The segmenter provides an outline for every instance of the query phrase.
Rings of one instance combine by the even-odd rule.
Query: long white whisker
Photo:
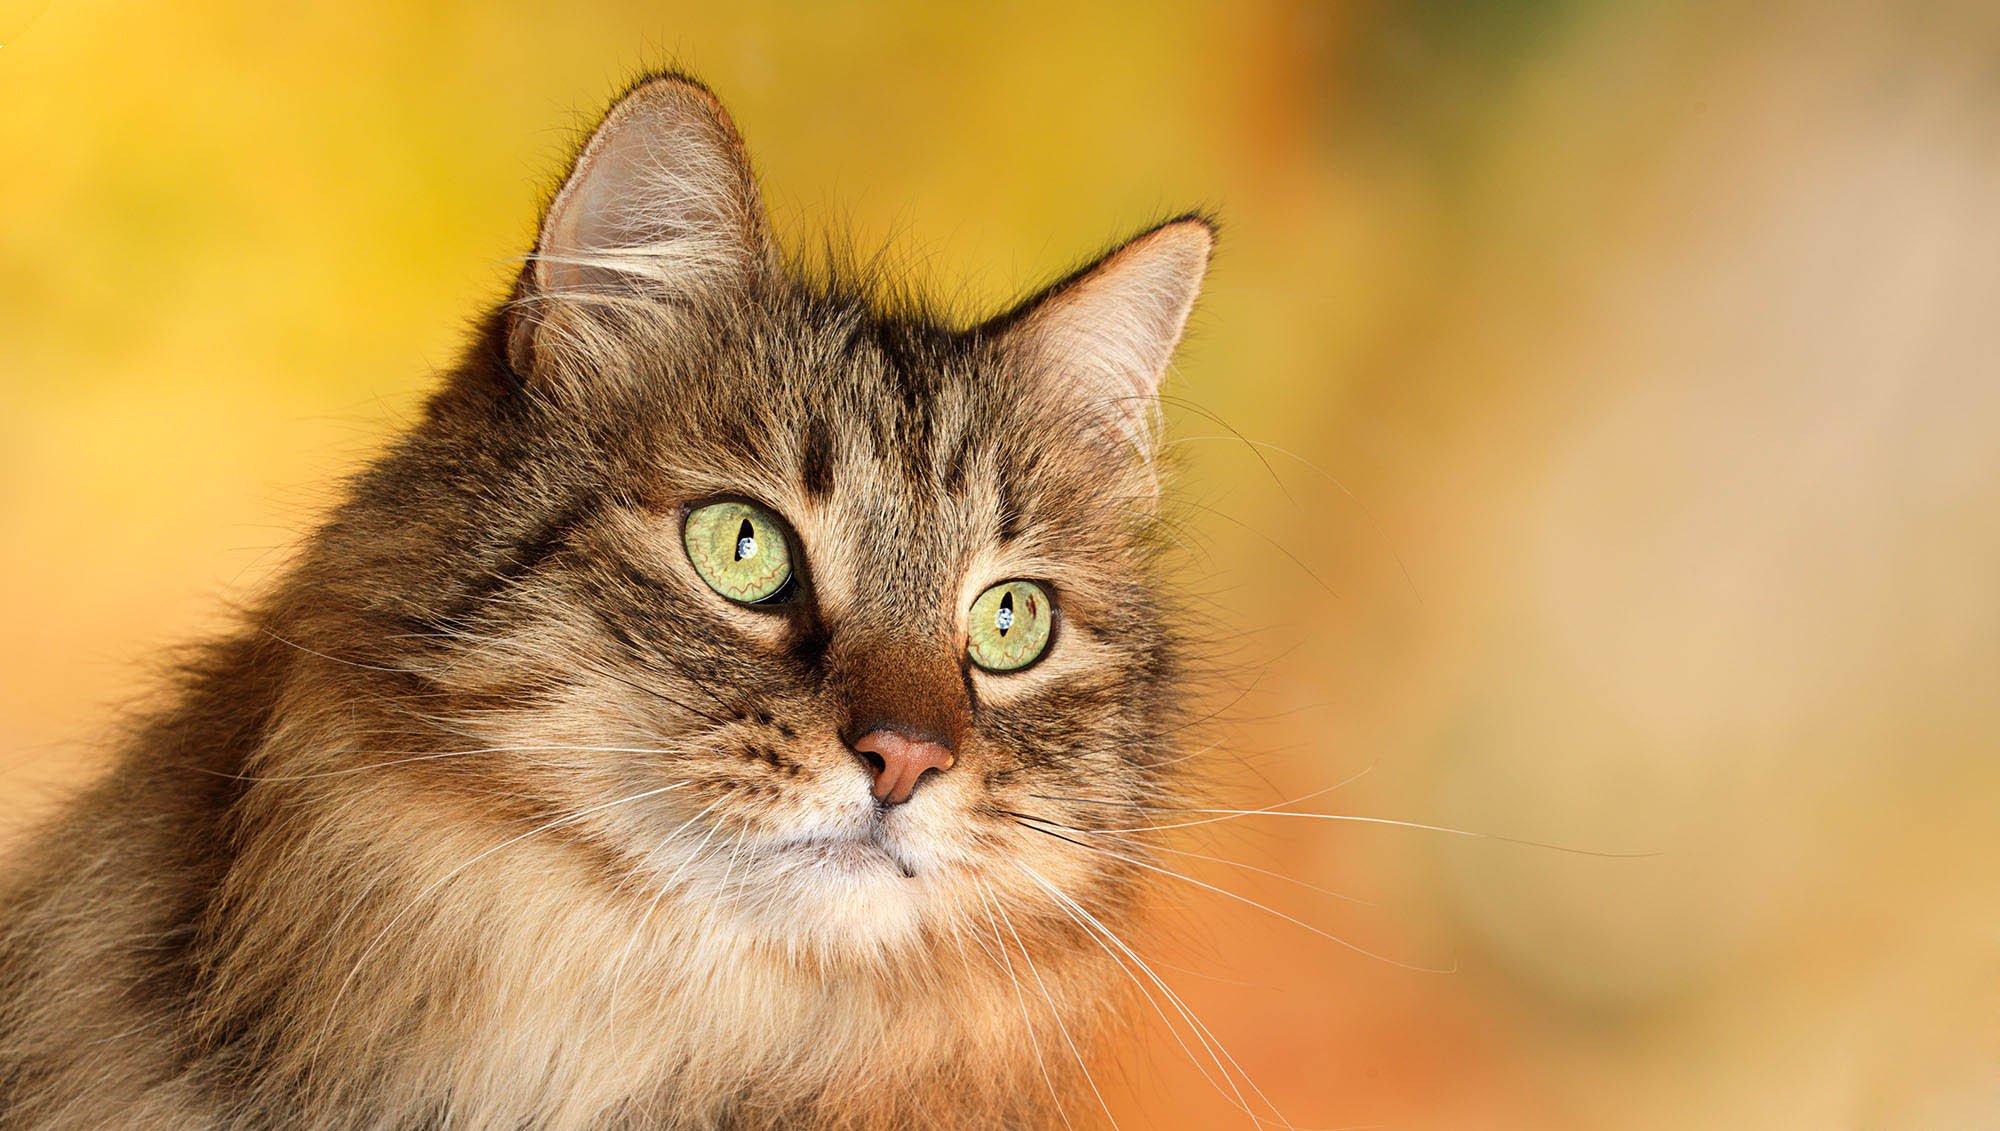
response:
[[[998,953],[1015,991],[1025,1030],[1039,1069],[1057,1113],[1065,1128],[1075,1131],[1068,1116],[1047,1065],[1034,1024],[1029,1013],[1023,989],[1012,965],[1011,959],[1002,944]],[[975,932],[954,932],[952,936],[962,955],[966,954],[962,935],[969,933],[987,952],[990,959],[995,952],[985,947],[984,939]],[[983,889],[984,881],[976,881]]]
[[[1050,1015],[1071,1051],[1080,1071],[1115,1131],[1119,1128],[1116,1118],[1095,1082],[1084,1057],[1069,1031],[1042,976],[996,895],[992,895],[983,882],[981,888],[983,898],[988,898],[989,913],[997,910],[1001,921],[1014,939],[1022,957],[1037,981],[1041,993],[1049,1007]]]
[[[1616,852],[1589,850],[1540,841],[1405,820],[1357,815],[1302,812],[1273,808],[1245,810],[1159,807],[1130,803],[1130,807],[1172,812],[1217,814],[1206,819],[1128,828],[1113,828],[1090,830],[1107,833],[1160,831],[1201,825],[1247,816],[1270,816],[1380,825],[1434,832],[1471,839],[1489,840],[1570,854],[1604,858],[1631,859],[1656,857],[1659,852]],[[1128,804],[1116,802],[1090,802],[1101,804]],[[1057,799],[1086,801],[1090,799]]]
[[[1337,791],[1357,781],[1374,770],[1378,763],[1371,763],[1362,769],[1338,781],[1294,798],[1278,801],[1260,809],[1244,811],[1245,815],[1283,810],[1285,807],[1304,803]],[[1039,800],[1169,812],[1197,811],[1163,806],[1153,806],[1127,800],[1040,794],[1032,794]],[[1140,828],[1110,829],[1091,829],[1097,832],[1137,832],[1184,827],[1180,825],[1163,825]],[[1198,824],[1207,822],[1189,822]]]
[[[1209,1029],[1177,993],[1137,953],[1088,910],[1027,865],[1014,860],[1013,865],[1054,897],[1059,907],[1134,981],[1174,1038],[1207,1082],[1225,1099],[1259,1126],[1269,1121],[1252,1109],[1230,1070],[1231,1066],[1284,1127],[1292,1127],[1289,1121]],[[1224,1079],[1220,1085],[1196,1056],[1145,984],[1126,964],[1127,959],[1141,970],[1175,1009]],[[1123,958],[1104,943],[1106,938],[1125,954]]]
[[[675,754],[673,750],[633,747],[547,745],[490,746],[470,749],[416,753],[397,751],[377,752],[385,754],[410,754],[385,761],[301,774],[277,775],[232,774],[216,772],[217,776],[253,783],[276,783],[302,781],[344,776],[397,766],[464,756],[497,753],[563,752],[570,753],[624,753],[661,756]]]
[[[1363,906],[1378,906],[1372,901],[1317,885],[1287,875],[1281,872],[1236,860],[1153,844],[1144,844],[1144,848],[1149,851],[1162,852],[1201,860],[1264,875],[1329,897]],[[1133,846],[1132,840],[1104,830],[1073,830],[1113,836],[1129,846]]]
[[[1437,974],[1451,974],[1457,971],[1456,963],[1447,968],[1427,967],[1404,962],[1375,952],[1267,905],[1239,894],[1173,870],[1169,869],[1095,845],[1086,844],[1047,829],[1034,827],[1023,822],[1023,826],[1081,848],[1180,880],[1265,912],[1356,953],[1413,972]]]

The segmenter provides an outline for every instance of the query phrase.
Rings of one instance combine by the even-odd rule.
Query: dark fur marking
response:
[[[653,649],[644,644],[632,630],[620,622],[620,618],[614,611],[599,608],[594,610],[596,620],[627,654],[636,660],[649,661],[655,654]]]
[[[822,628],[815,624],[801,628],[790,644],[790,657],[795,664],[816,676],[823,676],[826,654],[830,641]]]
[[[997,535],[998,541],[1003,545],[1011,544],[1021,535],[1023,520],[1018,501],[1011,482],[1003,475],[995,486],[998,494]]]
[[[942,488],[946,494],[954,496],[961,495],[965,489],[972,439],[970,429],[960,432],[946,460],[941,479]]]
[[[481,605],[534,572],[565,547],[578,529],[595,516],[598,506],[596,499],[581,499],[569,504],[528,533],[520,542],[506,548],[500,557],[485,564],[466,591],[446,609],[441,618],[448,625],[464,623],[475,615]]]
[[[802,482],[808,497],[822,500],[832,491],[833,457],[831,436],[823,421],[815,419],[806,428],[802,447],[801,462]]]
[[[617,562],[621,576],[635,586],[656,593],[668,591],[669,587],[667,582],[644,571],[627,559],[620,557]]]

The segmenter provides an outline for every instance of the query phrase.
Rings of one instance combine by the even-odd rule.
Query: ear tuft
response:
[[[1214,246],[1214,226],[1205,218],[1190,215],[1171,220],[1138,236],[1022,304],[995,324],[1005,348],[1021,357],[1046,380],[1056,381],[1101,405],[1127,438],[1147,447],[1160,385],[1199,293]]]
[[[523,374],[531,367],[533,338],[562,307],[601,306],[636,297],[664,300],[686,299],[748,279],[768,267],[770,252],[758,190],[741,139],[725,108],[704,85],[680,75],[665,75],[642,80],[623,95],[594,130],[546,212],[532,260],[524,274],[509,342],[510,359]]]

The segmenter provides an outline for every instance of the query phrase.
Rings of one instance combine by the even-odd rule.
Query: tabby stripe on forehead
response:
[[[969,428],[960,431],[945,463],[942,476],[942,486],[946,493],[956,496],[962,494],[966,485],[967,467],[972,438]]]
[[[816,419],[807,426],[803,440],[801,467],[804,490],[809,497],[824,498],[831,490],[833,454],[831,437],[824,423]]]
[[[998,528],[997,537],[1000,545],[1010,544],[1019,537],[1022,527],[1022,517],[1017,499],[1008,479],[1002,475],[994,485],[998,496],[997,509]]]

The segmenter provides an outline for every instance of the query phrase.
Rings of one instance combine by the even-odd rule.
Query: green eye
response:
[[[1041,585],[1031,581],[1013,579],[988,588],[975,601],[968,616],[968,652],[974,663],[991,672],[1010,672],[1020,670],[1035,662],[1046,650],[1051,634],[1055,609],[1051,596]]]
[[[688,515],[684,528],[684,543],[690,559],[700,577],[722,596],[745,605],[766,602],[788,590],[794,577],[789,544],[782,522],[766,510],[744,502],[726,501],[699,506]]]

